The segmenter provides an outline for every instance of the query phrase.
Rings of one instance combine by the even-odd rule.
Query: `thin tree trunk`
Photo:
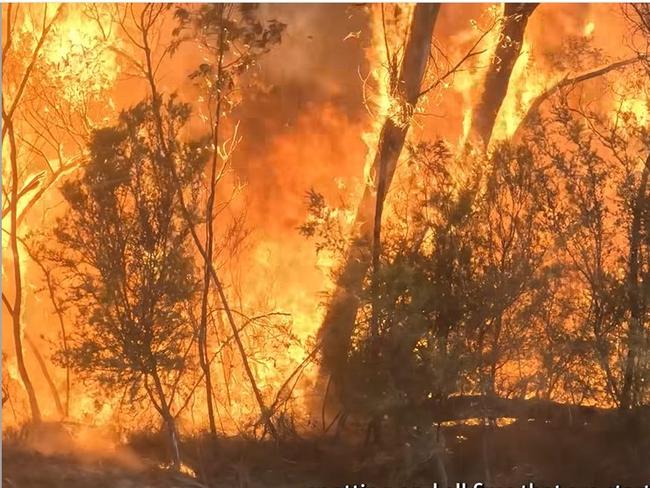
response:
[[[3,123],[9,137],[10,147],[11,180],[10,205],[12,209],[10,215],[10,228],[9,237],[13,260],[14,290],[14,301],[10,310],[13,326],[13,330],[18,370],[28,396],[33,423],[40,423],[41,415],[35,391],[26,367],[23,351],[21,319],[22,303],[22,282],[17,231],[18,174],[17,153],[13,123],[12,119],[8,116],[3,107]]]
[[[217,434],[214,411],[212,385],[211,380],[210,363],[208,359],[207,338],[207,309],[208,293],[210,285],[210,276],[208,267],[206,264],[204,275],[204,286],[202,294],[201,315],[201,321],[199,327],[198,343],[199,361],[203,373],[205,384],[206,404],[208,415],[210,431],[213,436]]]
[[[55,295],[55,285],[53,281],[51,272],[37,255],[27,244],[24,240],[21,242],[27,251],[33,261],[37,264],[44,274],[49,295],[51,301],[58,319],[61,333],[62,344],[64,353],[67,358],[68,348],[68,338],[64,318],[64,313]],[[65,371],[66,369],[65,390],[65,401],[63,417],[69,417],[70,393],[70,385],[71,375],[70,366],[66,359]]]
[[[379,353],[378,337],[379,335],[379,311],[380,307],[379,292],[379,271],[381,248],[381,225],[386,192],[387,174],[386,160],[381,160],[377,172],[377,187],[375,201],[375,210],[373,228],[372,257],[372,310],[370,330],[371,349],[373,360],[377,358]]]
[[[369,185],[365,188],[354,223],[355,234],[336,284],[336,288],[319,333],[322,343],[323,363],[324,371],[330,373],[334,384],[339,384],[343,375],[359,302],[359,296],[365,276],[370,265],[375,212],[380,209],[393,177],[398,159],[404,144],[409,124],[400,124],[391,118],[387,118],[381,130],[378,146],[371,170],[377,189],[381,188],[381,194]],[[398,95],[403,103],[411,108],[415,107],[421,91],[421,85],[425,72],[430,50],[431,39],[440,4],[417,4],[413,13],[410,30],[399,75]]]
[[[162,98],[157,89],[154,74],[151,50],[149,46],[148,29],[143,23],[141,29],[143,44],[142,48],[145,55],[145,74],[151,90],[152,101],[159,139],[165,155],[169,162],[172,175],[178,191],[179,203],[191,235],[196,247],[207,266],[225,312],[244,366],[245,372],[251,384],[255,398],[259,406],[263,422],[274,439],[278,439],[277,432],[271,420],[269,411],[265,405],[261,392],[258,387],[247,357],[245,349],[221,282],[196,231],[194,222],[186,204],[182,190],[179,185],[179,178],[168,148],[165,142],[163,125],[160,110]]]
[[[620,404],[621,410],[627,410],[633,405],[633,388],[635,377],[637,354],[641,347],[643,331],[643,319],[641,305],[641,292],[639,281],[639,258],[641,242],[641,224],[646,197],[646,192],[650,167],[650,155],[646,161],[641,176],[637,195],[633,211],[633,217],[630,234],[630,250],[628,268],[628,296],[630,316],[630,320],[628,332],[627,351],[625,362]]]
[[[165,425],[167,432],[173,468],[177,471],[181,468],[181,461],[178,434],[174,418],[170,410],[170,406],[167,402],[161,380],[154,364],[152,369],[151,376],[153,378],[159,403],[157,407]],[[151,391],[149,393],[153,401],[154,399]],[[156,402],[154,400],[154,406],[156,406]]]
[[[521,52],[525,31],[529,18],[537,7],[537,3],[524,4],[520,3],[506,3],[504,7],[504,18],[496,49],[485,77],[483,91],[480,99],[473,114],[470,135],[479,138],[486,148],[491,139],[497,115],[506,96],[511,75],[515,64]]]
[[[12,319],[18,369],[29,399],[32,421],[41,422],[41,415],[36,395],[25,364],[23,350],[21,325],[22,297],[22,284],[18,243],[17,203],[19,198],[17,152],[13,122],[13,116],[27,87],[27,83],[36,64],[41,49],[52,27],[61,13],[63,6],[59,6],[51,20],[47,23],[47,6],[44,10],[42,30],[27,67],[20,81],[12,102],[6,111],[3,98],[2,113],[3,126],[2,131],[2,140],[4,144],[5,136],[9,135],[11,168],[12,170],[10,199],[10,231],[9,236],[13,259],[15,296],[13,305],[10,311]],[[7,20],[7,36],[6,43],[3,47],[3,63],[12,43],[13,30],[10,25],[11,19],[11,10],[9,10]]]
[[[214,412],[212,384],[211,380],[210,363],[208,356],[207,341],[208,328],[207,323],[209,291],[210,285],[210,273],[209,266],[212,262],[213,252],[213,213],[217,181],[217,168],[222,98],[220,89],[222,81],[224,46],[224,29],[220,29],[219,42],[219,53],[217,73],[218,99],[214,113],[213,138],[213,144],[214,148],[211,161],[209,194],[206,206],[206,231],[205,246],[206,254],[204,265],[204,281],[201,302],[201,314],[198,346],[200,363],[205,379],[206,401],[210,430],[213,435],[217,434]],[[219,25],[223,24],[223,12],[224,6],[222,5],[219,11]]]
[[[66,415],[62,403],[55,384],[50,374],[45,361],[38,349],[38,347],[28,334],[25,333],[25,339],[36,359],[49,387],[59,415],[63,419]]]

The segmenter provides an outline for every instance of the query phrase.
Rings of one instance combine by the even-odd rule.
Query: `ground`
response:
[[[381,445],[363,446],[358,439],[327,437],[293,438],[278,445],[269,440],[262,442],[238,438],[211,440],[204,437],[185,439],[182,446],[186,474],[176,474],[160,465],[164,450],[158,443],[160,437],[140,435],[124,448],[121,456],[83,456],[72,454],[40,453],[19,439],[6,439],[3,448],[3,485],[10,488],[82,488],[180,488],[219,487],[252,488],[273,487],[304,488],[357,486],[395,487],[429,487],[441,478],[435,455],[441,452],[437,446],[407,442],[391,448],[384,439]],[[532,481],[536,486],[591,487],[609,486],[642,487],[650,482],[650,438],[647,431],[628,434],[610,429],[593,429],[584,426],[560,429],[548,424],[517,422],[507,426],[489,429],[479,426],[448,427],[439,431],[445,443],[444,457],[448,484],[484,482],[488,476],[493,487],[517,487]]]

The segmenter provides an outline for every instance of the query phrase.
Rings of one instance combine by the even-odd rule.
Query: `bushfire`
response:
[[[109,458],[140,472],[145,459],[207,485],[250,486],[291,483],[255,472],[262,465],[271,473],[287,458],[304,477],[296,486],[345,482],[344,472],[383,485],[426,481],[446,486],[450,479],[481,479],[473,486],[572,481],[642,482],[650,476],[641,458],[648,452],[650,385],[650,130],[650,10],[647,4],[449,4],[3,3],[2,8],[2,208],[3,438],[22,453],[36,450],[45,456],[85,452],[96,463]],[[566,450],[588,439],[604,462],[595,475],[550,469],[550,431]],[[316,479],[332,461],[340,467],[340,478]],[[536,452],[513,448],[525,436],[535,436]],[[288,450],[278,459],[264,450],[271,444]]]

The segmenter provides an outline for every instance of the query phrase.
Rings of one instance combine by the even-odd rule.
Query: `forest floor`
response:
[[[173,488],[227,487],[240,488],[284,487],[293,488],[335,488],[348,486],[387,488],[431,488],[436,481],[442,486],[435,448],[406,444],[390,448],[386,444],[363,447],[363,439],[348,437],[293,438],[279,446],[270,441],[262,442],[238,438],[212,440],[205,438],[186,439],[182,444],[185,474],[174,473],[160,466],[165,452],[158,436],[140,435],[130,445],[105,455],[52,452],[52,444],[45,450],[28,446],[19,440],[5,439],[3,447],[3,486],[11,488]],[[629,436],[619,431],[581,427],[569,429],[523,422],[488,430],[478,426],[459,426],[442,429],[446,444],[443,457],[448,485],[464,482],[471,488],[475,482],[483,482],[487,486],[516,488],[533,481],[535,487],[559,485],[563,487],[620,487],[642,488],[650,482],[650,432],[636,432]]]

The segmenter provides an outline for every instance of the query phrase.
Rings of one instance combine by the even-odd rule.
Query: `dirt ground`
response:
[[[129,446],[124,446],[121,456],[44,453],[21,441],[5,440],[3,448],[3,486],[11,488],[171,488],[208,487],[263,488],[273,487],[306,488],[360,486],[383,488],[430,487],[437,481],[442,486],[438,459],[443,459],[448,485],[466,481],[468,488],[478,481],[496,487],[517,487],[532,481],[535,486],[590,487],[643,487],[650,482],[650,436],[648,432],[639,432],[629,435],[610,429],[555,429],[551,426],[532,423],[516,423],[505,427],[489,429],[478,426],[447,427],[441,433],[445,447],[405,443],[391,448],[387,439],[379,445],[365,446],[354,440],[331,437],[311,438],[294,438],[279,446],[270,441],[262,442],[238,438],[226,439],[190,438],[183,441],[184,473],[174,473],[160,466],[164,451],[159,437],[142,434],[133,438]]]

